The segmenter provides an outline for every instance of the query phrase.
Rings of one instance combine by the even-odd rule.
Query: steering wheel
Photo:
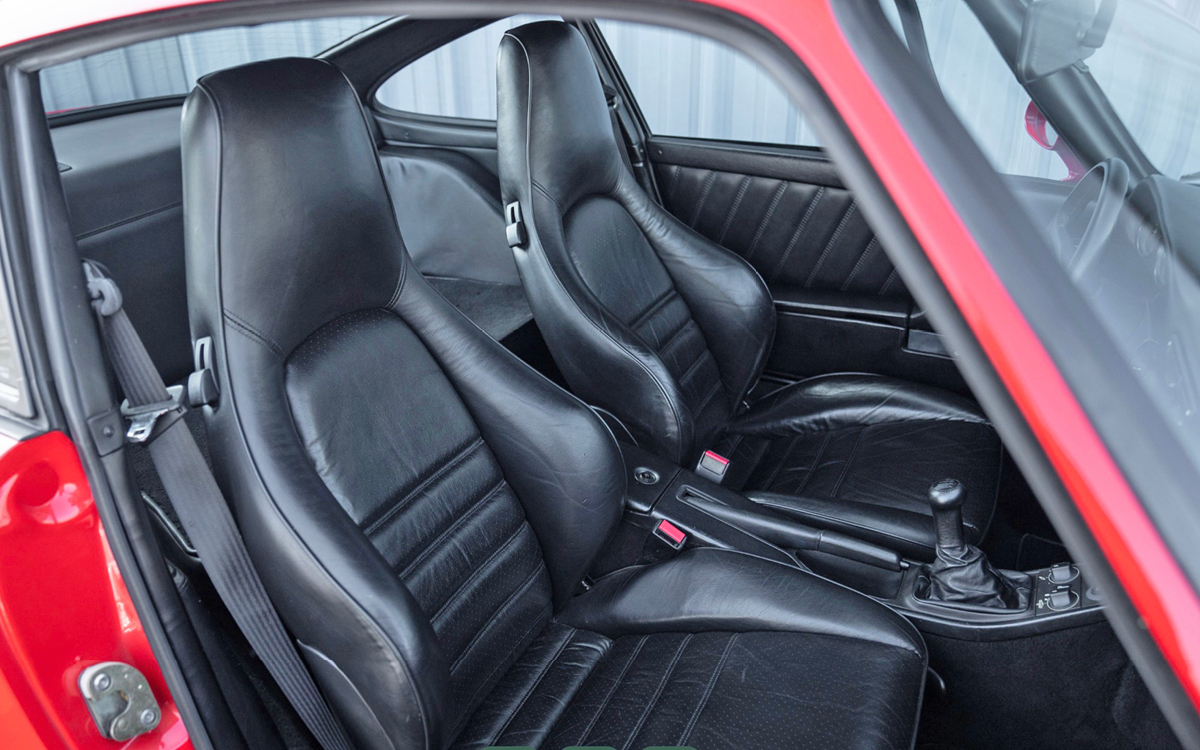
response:
[[[1081,281],[1102,254],[1123,207],[1130,182],[1130,171],[1125,162],[1118,158],[1109,158],[1097,164],[1085,174],[1056,213],[1049,228],[1051,247],[1074,281]]]

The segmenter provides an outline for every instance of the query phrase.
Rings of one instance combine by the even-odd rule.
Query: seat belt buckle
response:
[[[698,475],[719,485],[723,480],[730,464],[730,459],[707,449],[700,458],[694,471]]]
[[[167,400],[134,407],[130,405],[128,398],[121,403],[120,411],[123,417],[129,420],[130,425],[126,433],[127,442],[138,444],[144,443],[151,437],[160,418],[172,411],[182,411],[184,407],[184,391],[182,386],[174,385],[167,388],[169,396]]]
[[[507,244],[511,247],[515,248],[525,244],[527,240],[527,235],[523,219],[520,205],[517,200],[508,204],[505,208],[506,234]]]
[[[687,538],[687,534],[672,523],[666,519],[662,519],[655,527],[653,531],[653,535],[665,543],[673,549],[678,550],[682,549],[686,542]]]

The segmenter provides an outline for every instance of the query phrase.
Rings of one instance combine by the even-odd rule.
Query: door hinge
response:
[[[161,710],[144,676],[135,668],[122,662],[111,661],[95,664],[83,670],[79,678],[79,687],[92,717],[101,735],[110,740],[125,742],[158,726],[161,719]]]

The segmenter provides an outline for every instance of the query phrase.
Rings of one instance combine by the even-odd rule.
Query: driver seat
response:
[[[935,555],[934,525],[927,498],[929,486],[946,477],[958,478],[969,490],[962,516],[969,543],[979,543],[991,521],[999,485],[1001,446],[995,431],[974,401],[936,388],[869,374],[828,374],[795,383],[747,406],[745,402],[765,365],[777,320],[771,295],[756,271],[742,259],[691,230],[651,200],[624,165],[592,57],[580,32],[563,22],[545,21],[514,28],[502,38],[498,67],[498,148],[503,202],[518,205],[526,237],[514,247],[516,263],[536,322],[569,386],[580,398],[615,415],[640,446],[689,469],[707,448],[732,459],[724,484],[769,508],[814,526],[839,530],[926,561]]]
[[[373,750],[593,745],[627,748],[693,744],[706,750],[809,748],[909,748],[914,741],[928,658],[920,634],[900,615],[861,594],[798,569],[722,549],[692,549],[662,563],[618,570],[584,591],[583,578],[621,520],[626,486],[622,456],[609,430],[586,405],[526,366],[439,296],[415,268],[404,247],[364,112],[347,79],[329,62],[281,58],[202,77],[185,104],[183,126],[184,210],[192,334],[211,338],[220,401],[204,409],[214,469],[267,591],[355,747]]]

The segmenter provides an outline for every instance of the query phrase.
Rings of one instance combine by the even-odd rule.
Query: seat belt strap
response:
[[[615,135],[625,164],[636,177],[640,185],[656,203],[661,203],[656,183],[646,155],[645,148],[640,139],[635,137],[622,118],[622,109],[624,105],[619,92],[610,86],[602,83]]]
[[[122,306],[121,292],[114,281],[93,261],[83,261],[88,290],[111,363],[127,399],[121,410],[132,421],[126,438],[132,442],[145,442],[160,479],[214,586],[231,615],[294,709],[324,750],[351,750],[352,746],[344,730],[319,691],[272,604],[254,566],[228,506],[190,431],[181,418],[185,408],[182,395],[170,393]]]

